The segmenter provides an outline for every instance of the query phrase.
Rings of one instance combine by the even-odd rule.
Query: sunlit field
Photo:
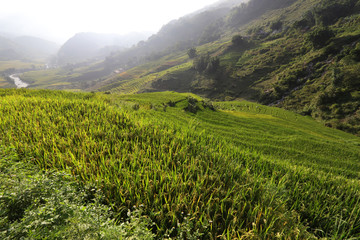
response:
[[[126,219],[128,210],[141,206],[143,216],[147,216],[154,224],[147,227],[159,238],[181,236],[207,239],[211,238],[236,239],[273,239],[279,237],[283,239],[306,239],[325,237],[336,239],[344,239],[360,236],[359,177],[360,141],[358,137],[325,127],[309,118],[280,109],[268,107],[248,102],[210,102],[193,95],[168,92],[133,95],[78,93],[38,90],[0,90],[0,133],[1,145],[13,147],[21,160],[37,165],[42,169],[64,171],[76,177],[77,181],[95,186],[103,191],[106,204],[112,207],[118,221]]]

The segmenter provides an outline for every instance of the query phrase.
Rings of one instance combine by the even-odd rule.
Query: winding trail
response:
[[[14,82],[18,89],[19,88],[25,88],[29,86],[29,84],[23,81],[19,78],[17,74],[13,74],[9,76],[10,78],[14,80]]]

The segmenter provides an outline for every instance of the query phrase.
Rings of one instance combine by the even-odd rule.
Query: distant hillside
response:
[[[21,36],[13,39],[14,42],[24,51],[25,55],[29,57],[30,58],[46,58],[52,55],[56,54],[60,46],[56,43],[39,38],[30,36]]]
[[[59,47],[57,44],[46,40],[30,36],[24,36],[11,38],[5,37],[0,37],[0,58],[2,61],[19,60],[43,60],[56,53]]]
[[[20,52],[17,45],[12,41],[10,39],[3,37],[0,36],[0,60],[3,61],[15,60],[22,59],[23,57]]]
[[[158,33],[152,36],[146,41],[140,42],[137,46],[108,58],[106,62],[107,65],[113,67],[121,66],[127,68],[132,67],[150,60],[155,60],[161,57],[174,52],[188,49],[188,48],[209,42],[214,41],[219,39],[223,33],[223,29],[224,23],[223,18],[230,12],[231,8],[239,2],[245,2],[238,0],[239,1],[232,0],[230,1],[223,1],[218,4],[212,5],[194,13],[172,21],[163,26]]]
[[[145,40],[148,36],[147,34],[135,33],[131,33],[127,35],[106,34],[92,33],[78,33],[67,41],[60,49],[58,53],[58,60],[59,64],[74,63],[96,59],[103,59],[112,52],[121,50],[131,46],[142,40]]]

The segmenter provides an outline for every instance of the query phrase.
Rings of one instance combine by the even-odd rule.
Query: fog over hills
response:
[[[50,55],[55,55],[58,50],[60,46],[57,44],[53,42],[39,38],[31,36],[21,36],[13,39],[13,41],[17,44],[24,50],[26,54],[30,56],[47,57]]]
[[[21,56],[17,51],[16,52],[17,48],[16,44],[9,39],[0,36],[0,60],[2,61],[6,61],[10,60],[17,59],[21,58]]]
[[[52,55],[56,54],[57,50],[59,49],[59,45],[55,43],[39,38],[30,36],[21,36],[13,38],[8,38],[0,35],[0,52],[1,50],[0,58],[2,61],[15,60],[44,60]]]
[[[145,40],[151,34],[147,33],[137,33],[133,32],[126,35],[111,34],[91,33],[79,33],[74,36],[67,41],[60,49],[58,53],[58,63],[61,64],[81,62],[82,61],[96,59],[96,58],[100,59],[104,58],[108,55],[115,51],[122,50],[135,44],[142,40]]]

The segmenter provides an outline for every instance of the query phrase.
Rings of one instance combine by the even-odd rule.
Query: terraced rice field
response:
[[[360,193],[359,176],[360,142],[359,138],[342,132],[327,128],[309,118],[279,109],[246,102],[226,102],[210,103],[194,95],[168,92],[133,95],[71,93],[52,91],[0,90],[0,133],[1,145],[14,147],[24,161],[32,162],[46,169],[64,170],[76,176],[79,181],[94,184],[103,189],[108,203],[112,206],[119,219],[126,217],[127,210],[142,205],[145,213],[155,224],[153,231],[161,239],[168,230],[173,228],[171,236],[180,236],[181,232],[178,226],[187,220],[190,233],[197,233],[204,239],[275,239],[314,239],[324,237],[336,239],[360,238]]]

